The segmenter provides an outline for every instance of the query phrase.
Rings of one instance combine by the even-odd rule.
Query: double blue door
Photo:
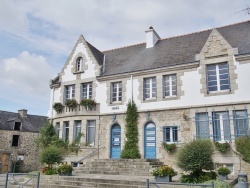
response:
[[[112,159],[119,158],[120,158],[121,148],[121,130],[120,125],[116,124],[112,126],[111,131],[111,157]]]
[[[156,157],[156,129],[155,124],[150,122],[151,123],[149,123],[145,126],[144,133],[144,158],[147,159],[155,159]]]

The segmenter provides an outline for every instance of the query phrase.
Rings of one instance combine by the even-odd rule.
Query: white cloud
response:
[[[15,88],[16,92],[20,92],[26,95],[35,95],[42,96],[48,93],[49,89],[49,80],[52,77],[53,73],[52,69],[46,61],[44,57],[40,55],[32,54],[24,50],[18,57],[5,59],[0,63],[1,67],[0,72],[1,77],[0,78],[0,82],[7,88]]]

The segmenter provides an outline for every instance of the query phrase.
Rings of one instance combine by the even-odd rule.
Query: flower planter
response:
[[[228,179],[228,175],[219,175],[219,179],[222,180],[227,180]]]
[[[72,176],[72,172],[67,172],[65,173],[59,173],[59,176]]]
[[[157,182],[172,182],[172,177],[168,175],[166,176],[155,176],[156,183]]]

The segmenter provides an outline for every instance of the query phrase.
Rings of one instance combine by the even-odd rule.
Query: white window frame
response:
[[[65,86],[65,98],[66,100],[70,99],[74,99],[75,97],[75,85],[67,85],[69,86]]]
[[[82,83],[82,99],[92,99],[93,89],[92,82],[88,82],[90,83]]]
[[[69,121],[65,121],[64,123],[63,121],[63,136],[62,134],[63,138],[62,136],[63,141],[67,142],[66,141],[68,140],[69,142]]]
[[[209,140],[210,138],[209,120],[209,117],[207,112],[203,112],[199,113],[196,113],[195,115],[196,131],[196,139]]]
[[[80,132],[81,134],[81,121],[79,120],[75,121],[74,122],[74,127],[73,140],[75,141],[79,134]]]
[[[163,142],[170,143],[177,143],[178,141],[179,133],[178,135],[179,130],[178,132],[178,126],[164,126],[163,129],[163,135],[164,133],[163,138]],[[169,132],[170,140],[167,140],[166,137],[166,135],[169,128]],[[176,137],[174,141],[174,134],[176,130],[177,138]]]
[[[113,103],[118,102],[122,102],[122,82],[112,82],[114,83],[110,83],[112,84],[111,95],[111,99]]]
[[[215,126],[218,126],[215,121],[218,121],[219,122],[219,126],[220,136],[221,137],[220,140],[215,140],[214,138],[214,141],[221,142],[221,143],[228,142],[231,140],[230,125],[230,119],[228,118],[224,118],[225,116],[229,116],[228,113],[229,112],[214,112],[213,117],[214,115],[213,124],[213,129],[215,129]],[[225,137],[225,131],[224,126],[229,126],[229,139],[225,139],[226,135]],[[218,119],[215,119],[216,115],[220,116],[219,117]],[[228,125],[224,125],[224,121],[226,121],[229,123],[225,123]],[[219,136],[218,135],[213,135],[215,139],[215,136]],[[212,130],[214,131],[216,130]],[[214,132],[212,133],[214,134]]]
[[[83,58],[82,57],[78,57],[76,61],[76,71],[79,72],[82,70],[82,66]]]
[[[172,97],[176,97],[177,95],[177,78],[176,74],[172,74],[174,75],[167,75],[163,76],[163,82],[164,82],[163,86],[164,90],[163,88],[163,94],[164,98]],[[169,92],[169,95],[166,95],[166,92]],[[168,85],[169,89],[167,91],[167,87]],[[172,83],[175,82],[175,84]],[[172,93],[176,92],[175,93],[175,94]]]
[[[233,113],[234,127],[235,135],[235,139],[239,137],[240,136],[246,136],[248,134],[249,126],[248,115],[247,110],[234,110]],[[244,134],[239,134],[243,132],[244,132]],[[239,128],[244,128],[242,129]]]
[[[87,131],[86,138],[86,143],[91,146],[94,146],[95,144],[95,140],[96,134],[95,136],[96,132],[96,121],[94,120],[87,120],[87,126],[86,133]],[[89,130],[91,128],[93,128],[94,132],[94,136],[93,134],[94,137],[94,139],[91,143],[90,140]],[[93,124],[92,126],[90,122],[93,122]]]
[[[225,91],[229,91],[230,89],[230,77],[229,72],[228,63],[223,62],[225,63],[221,63],[215,64],[207,65],[207,71],[206,69],[207,73],[206,72],[207,76],[207,89],[209,93],[221,92]],[[209,75],[209,72],[212,72],[212,70],[208,70],[208,68],[211,66],[215,66],[215,75]],[[220,64],[221,66],[222,64],[226,64],[227,68],[222,69],[219,68]],[[226,79],[221,79],[220,80],[220,76],[226,75],[224,74],[227,74],[228,75]],[[228,73],[220,74],[220,70],[224,70],[226,69]],[[224,80],[228,80],[228,84],[221,84],[221,81]],[[225,86],[223,85],[228,85],[228,88],[226,89],[221,89],[221,86]],[[216,82],[216,85],[214,85],[209,86],[209,82]],[[211,87],[215,87],[216,86],[217,89],[213,91],[210,90]],[[210,76],[216,77],[216,79],[215,80],[211,80]]]
[[[144,94],[143,92],[145,100],[152,99],[156,99],[157,93],[156,78],[157,77],[152,77],[148,78],[144,78]],[[155,83],[155,87],[153,87],[153,83]],[[148,90],[149,90],[149,93],[145,92]],[[145,82],[149,81],[149,84]],[[149,97],[146,96],[149,95]]]
[[[60,122],[56,122],[55,129],[56,134],[59,136],[60,132]]]

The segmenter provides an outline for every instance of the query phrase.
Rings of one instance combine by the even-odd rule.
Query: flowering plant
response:
[[[171,143],[169,144],[165,142],[162,142],[162,145],[165,150],[169,152],[171,152],[175,151],[177,147],[175,143]]]
[[[72,174],[73,168],[71,165],[66,164],[62,164],[60,165],[59,165],[58,169],[58,173],[61,174],[66,174],[67,173]]]
[[[168,175],[172,177],[177,175],[177,172],[175,171],[174,170],[172,167],[166,165],[162,165],[164,166],[161,166],[152,170],[151,173],[151,175],[156,176],[166,176]]]

